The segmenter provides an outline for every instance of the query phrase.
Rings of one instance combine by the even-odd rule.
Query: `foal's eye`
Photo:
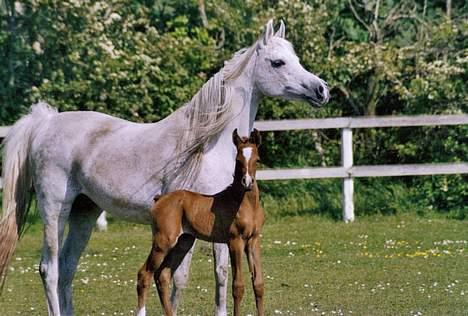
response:
[[[286,64],[285,63],[283,60],[279,59],[277,60],[273,60],[272,59],[271,64],[273,68],[278,68]]]

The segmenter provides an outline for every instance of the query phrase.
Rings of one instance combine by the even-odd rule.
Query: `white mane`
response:
[[[176,154],[176,158],[164,168],[163,187],[163,193],[170,188],[189,188],[198,174],[201,164],[201,160],[206,145],[216,138],[231,120],[235,114],[232,108],[232,98],[234,91],[232,85],[232,81],[239,77],[246,67],[254,54],[257,44],[256,43],[250,47],[242,49],[235,53],[232,59],[226,62],[223,68],[205,83],[202,87],[193,97],[181,110],[185,114],[187,121],[187,127],[181,140],[177,145]]]

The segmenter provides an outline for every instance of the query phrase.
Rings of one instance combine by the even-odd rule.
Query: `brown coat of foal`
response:
[[[258,315],[264,315],[263,300],[264,288],[261,263],[260,235],[264,222],[264,213],[259,201],[259,192],[255,178],[258,155],[258,147],[260,143],[260,133],[255,129],[249,138],[240,138],[236,129],[233,133],[233,141],[237,148],[236,164],[233,184],[222,191],[212,196],[204,195],[185,190],[178,190],[156,199],[151,211],[153,227],[153,242],[151,251],[145,263],[139,270],[137,287],[138,297],[138,315],[145,315],[145,302],[153,274],[156,283],[159,297],[166,315],[173,315],[169,291],[172,275],[197,238],[211,242],[228,243],[233,274],[232,292],[234,301],[234,315],[240,315],[240,305],[244,292],[244,283],[242,273],[242,255],[246,253],[254,290]]]

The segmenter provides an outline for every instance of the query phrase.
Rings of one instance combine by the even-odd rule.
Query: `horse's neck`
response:
[[[261,97],[260,93],[253,83],[251,76],[247,73],[242,75],[232,83],[233,85],[234,91],[232,99],[233,117],[221,134],[220,137],[222,143],[227,144],[229,148],[233,148],[232,137],[232,133],[234,129],[238,129],[239,136],[244,137],[248,137],[253,128],[254,123],[258,108],[258,104]]]
[[[252,69],[255,66],[251,63],[240,77],[235,80],[232,84],[234,88],[234,95],[232,99],[232,104],[234,111],[234,118],[231,123],[231,128],[238,129],[239,136],[244,137],[248,137],[253,128],[254,123],[258,108],[258,104],[262,95],[254,83]],[[230,131],[226,131],[232,133],[232,129],[229,128]],[[228,135],[231,139],[232,134]]]
[[[232,134],[235,129],[238,129],[238,134],[242,137],[247,137],[252,130],[261,94],[255,86],[253,80],[252,71],[248,70],[243,73],[234,81],[229,83],[233,89],[233,93],[231,97],[232,117],[230,121],[220,133],[218,137],[214,139],[206,147],[203,158],[199,175],[192,187],[193,190],[207,194],[215,194],[232,183],[232,177],[234,170],[236,149],[232,140]],[[250,69],[253,65],[247,67]]]

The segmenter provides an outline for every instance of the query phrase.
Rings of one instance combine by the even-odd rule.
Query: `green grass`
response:
[[[435,217],[425,218],[409,214],[393,216],[377,216],[361,217],[353,224],[345,224],[321,216],[297,216],[266,223],[263,239],[263,260],[266,291],[266,315],[415,315],[418,311],[424,315],[468,315],[468,222]],[[147,254],[150,244],[150,227],[117,222],[112,222],[107,233],[95,233],[82,259],[74,283],[76,315],[131,315],[136,304],[135,275]],[[40,225],[34,224],[19,244],[0,303],[0,315],[47,315],[41,282],[37,270],[42,234]],[[211,251],[208,244],[199,241],[192,265],[189,286],[185,291],[180,315],[211,315],[213,308],[214,284]],[[246,273],[245,278],[247,289],[243,304],[243,315],[254,314],[255,310],[249,280]],[[149,315],[162,314],[154,290],[148,304]],[[229,295],[229,309],[232,302]]]

